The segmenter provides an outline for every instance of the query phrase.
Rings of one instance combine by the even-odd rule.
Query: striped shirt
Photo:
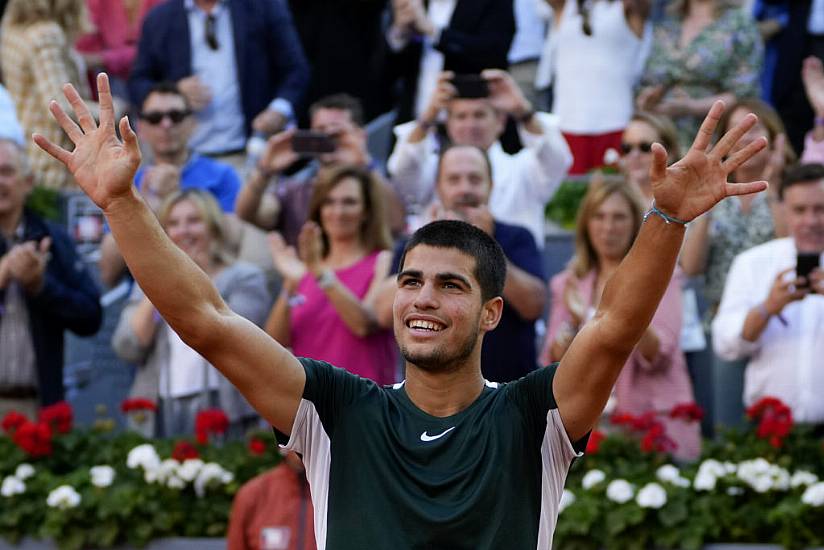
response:
[[[30,330],[29,317],[23,289],[17,281],[11,280],[4,290],[0,290],[0,391],[5,388],[34,388],[37,384],[35,355]],[[0,253],[9,250],[23,238],[23,225],[21,224],[10,242],[1,236]]]

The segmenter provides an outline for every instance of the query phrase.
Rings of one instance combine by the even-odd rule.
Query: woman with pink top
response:
[[[593,315],[600,301],[606,282],[626,255],[640,228],[644,210],[642,200],[634,188],[621,179],[593,181],[580,207],[577,223],[575,253],[567,269],[552,278],[550,285],[552,296],[548,333],[540,358],[542,365],[561,360],[578,331]],[[697,458],[700,453],[699,425],[671,419],[667,414],[676,405],[695,401],[684,356],[679,346],[682,318],[681,290],[680,281],[675,276],[670,283],[652,322],[634,350],[615,385],[613,397],[613,410],[637,415],[649,412],[658,413],[668,435],[677,445],[673,456],[686,460]]]
[[[279,234],[272,233],[270,240],[275,266],[283,278],[283,287],[265,326],[266,331],[281,344],[292,349],[294,355],[327,361],[380,384],[395,382],[396,350],[391,330],[380,330],[370,305],[381,282],[388,275],[391,259],[389,230],[385,221],[379,181],[370,171],[356,167],[342,167],[323,174],[315,185],[310,203],[308,220],[298,238],[298,250],[288,246]]]

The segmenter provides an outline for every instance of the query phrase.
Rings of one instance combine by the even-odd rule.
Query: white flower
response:
[[[12,497],[12,496],[25,493],[26,489],[24,481],[14,476],[9,476],[4,479],[0,488],[0,494],[4,497]]]
[[[81,500],[79,493],[72,487],[68,485],[62,485],[51,491],[47,498],[47,503],[49,507],[58,508],[62,510],[73,508],[79,505]]]
[[[145,470],[153,470],[159,467],[160,463],[160,459],[154,447],[150,444],[142,444],[132,449],[129,453],[127,459],[127,466],[131,469],[141,468]]]
[[[156,473],[156,481],[162,484],[166,483],[171,478],[177,476],[180,466],[180,462],[175,459],[170,458],[162,461],[158,467]]]
[[[204,497],[207,486],[208,487],[216,482],[223,484],[230,483],[234,478],[233,474],[225,470],[218,463],[207,463],[203,465],[194,482],[195,491],[198,497]]]
[[[205,463],[200,459],[192,458],[190,459],[186,459],[178,470],[177,475],[184,481],[190,483],[194,481]]]
[[[582,486],[585,490],[589,490],[596,485],[602,482],[606,479],[606,475],[602,470],[594,469],[587,472],[584,476],[582,480]]]
[[[657,483],[652,482],[645,485],[637,494],[636,501],[639,506],[643,508],[649,508],[658,509],[664,506],[667,501],[667,495],[665,489]]]
[[[709,472],[703,472],[699,470],[693,482],[693,488],[697,491],[711,491],[715,489],[717,481],[717,477],[713,474]]]
[[[739,464],[737,473],[737,477],[743,481],[755,491],[760,493],[764,493],[773,490],[789,490],[791,478],[788,471],[776,465],[771,464],[763,458],[758,458],[752,460],[744,461]]]
[[[177,489],[184,489],[186,486],[186,482],[182,479],[176,475],[172,475],[168,480],[166,484],[168,488]]]
[[[689,488],[692,484],[690,480],[684,477],[680,476],[670,482],[674,485],[678,487],[685,488]]]
[[[790,484],[792,488],[796,488],[802,486],[809,486],[814,484],[818,481],[818,477],[814,474],[810,472],[802,470],[798,470],[791,476]]]
[[[680,477],[680,470],[675,466],[670,464],[666,464],[658,468],[656,472],[656,476],[660,481],[665,482],[671,482],[679,477]]]
[[[104,488],[111,486],[115,477],[115,471],[111,466],[105,465],[91,467],[90,472],[91,482],[95,487]]]
[[[16,469],[14,476],[20,480],[23,481],[31,477],[35,474],[35,469],[31,464],[25,463],[21,463]]]
[[[818,482],[808,487],[804,492],[801,498],[803,503],[811,506],[818,507],[824,505],[824,482]]]
[[[558,513],[560,514],[565,509],[569,506],[575,502],[576,498],[574,494],[570,491],[565,488],[562,493],[561,498],[559,502],[559,508]]]
[[[724,461],[723,466],[727,474],[735,474],[739,466],[734,463],[730,462],[725,462]]]
[[[721,463],[714,459],[707,459],[701,464],[699,468],[699,472],[704,472],[713,474],[716,477],[724,477],[727,473],[727,468]]]
[[[618,503],[625,503],[632,499],[634,495],[634,488],[629,482],[623,479],[616,479],[609,483],[606,492],[607,497],[611,500]]]

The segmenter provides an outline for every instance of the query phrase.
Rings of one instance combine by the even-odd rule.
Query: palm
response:
[[[758,120],[753,116],[749,116],[725,134],[714,146],[710,148],[710,140],[724,108],[722,102],[717,102],[711,109],[687,155],[672,166],[666,168],[666,152],[662,146],[656,144],[651,172],[651,184],[657,207],[666,213],[684,221],[689,221],[709,210],[727,196],[746,194],[760,191],[766,188],[766,182],[728,183],[727,179],[732,172],[766,146],[766,139],[756,140],[734,153],[730,153],[738,141]]]
[[[55,101],[50,106],[50,110],[75,146],[75,150],[71,153],[39,135],[34,137],[36,143],[68,168],[81,188],[97,205],[105,210],[112,200],[130,191],[134,175],[140,162],[140,154],[136,138],[125,117],[120,120],[120,131],[124,138],[122,143],[114,132],[114,113],[107,75],[102,74],[98,76],[100,103],[100,122],[99,127],[73,85],[64,86],[64,92],[77,116],[78,124],[71,119]]]
[[[274,263],[275,268],[284,279],[296,282],[300,281],[303,277],[307,270],[306,266],[298,257],[294,247],[288,246],[281,235],[277,233],[271,233],[269,236],[269,244]]]

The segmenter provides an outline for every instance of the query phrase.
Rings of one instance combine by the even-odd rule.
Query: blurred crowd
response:
[[[259,423],[239,392],[170,329],[134,282],[106,225],[79,231],[95,242],[95,263],[77,249],[78,236],[26,206],[31,191],[39,186],[73,194],[72,176],[30,142],[33,131],[70,146],[47,106],[63,100],[62,86],[70,82],[94,105],[94,75],[105,70],[111,78],[118,114],[128,116],[140,139],[144,159],[134,183],[173,242],[210,277],[228,305],[296,354],[323,360],[384,385],[400,382],[404,373],[391,332],[395,276],[409,232],[432,220],[460,218],[496,238],[508,258],[503,320],[484,341],[482,367],[487,380],[506,383],[563,357],[575,335],[595,314],[605,284],[631,246],[656,192],[650,170],[654,142],[665,146],[671,164],[687,154],[699,123],[719,98],[727,103],[719,134],[753,111],[760,119],[741,144],[765,137],[769,147],[735,171],[736,181],[768,180],[769,190],[754,196],[729,198],[690,225],[677,271],[658,311],[618,380],[607,411],[666,413],[678,404],[701,401],[700,361],[718,369],[745,370],[743,387],[724,396],[748,404],[770,394],[788,403],[797,422],[824,427],[824,368],[824,271],[824,26],[824,0],[170,0],[7,0],[0,32],[0,416],[13,409],[29,413],[63,398],[64,331],[92,336],[102,321],[101,293],[126,283],[130,294],[109,343],[119,359],[135,366],[130,395],[157,401],[156,436],[190,434],[198,411],[220,406],[238,436]],[[566,178],[588,183],[575,225],[571,257],[548,257],[546,207]],[[701,452],[699,426],[666,420],[677,458],[689,461]]]

